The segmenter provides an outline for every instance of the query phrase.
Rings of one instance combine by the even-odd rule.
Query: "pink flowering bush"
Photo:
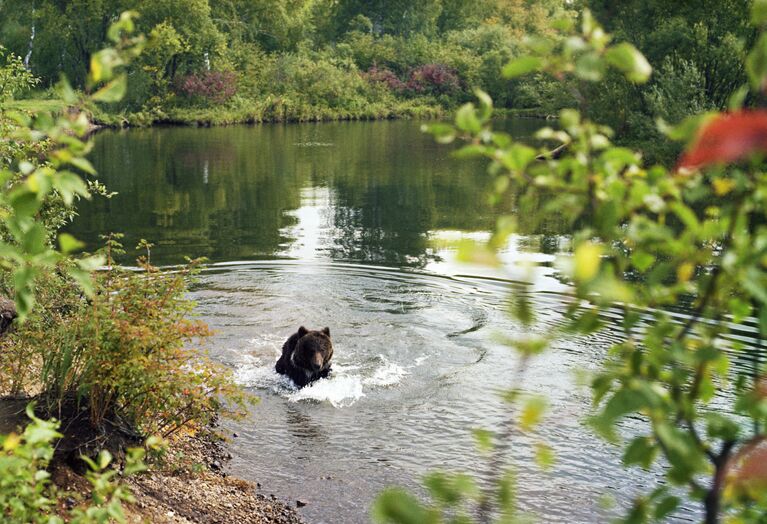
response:
[[[371,83],[379,83],[385,85],[390,90],[398,94],[404,92],[407,88],[407,84],[400,79],[393,71],[385,67],[380,68],[374,65],[367,71],[361,75]]]
[[[438,95],[453,95],[459,91],[461,87],[461,82],[455,70],[444,65],[440,64],[424,64],[411,71],[409,79],[407,83],[407,87],[411,92]]]
[[[424,64],[411,70],[405,82],[391,70],[385,67],[372,66],[368,71],[362,74],[368,82],[384,84],[390,91],[400,95],[407,94],[416,95],[420,94],[437,96],[444,95],[450,97],[460,94],[462,84],[457,72],[453,69],[441,64]]]
[[[237,92],[237,77],[235,73],[230,71],[202,71],[178,78],[176,82],[176,92],[189,98],[195,100],[203,100],[206,102],[220,104],[224,103],[231,99]]]

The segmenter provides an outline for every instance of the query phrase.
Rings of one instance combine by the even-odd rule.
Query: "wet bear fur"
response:
[[[316,380],[327,377],[331,370],[331,361],[333,350],[329,328],[325,328],[319,331],[309,330],[301,326],[298,331],[289,337],[282,347],[282,354],[276,364],[275,368],[278,373],[286,375],[299,387],[303,387]]]

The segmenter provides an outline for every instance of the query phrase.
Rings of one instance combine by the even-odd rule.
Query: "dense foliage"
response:
[[[685,117],[703,112],[724,110],[732,93],[747,81],[743,62],[747,51],[753,44],[756,32],[748,22],[749,0],[665,2],[659,1],[625,1],[618,3],[605,0],[587,0],[596,17],[617,40],[633,42],[656,70],[651,81],[639,87],[614,75],[607,83],[586,90],[587,103],[581,110],[613,128],[623,142],[629,137],[634,143],[647,143],[645,150],[656,158],[667,160],[679,153],[679,145],[664,143],[656,125],[657,118],[673,124],[681,122]]]
[[[500,245],[515,229],[515,215],[524,216],[528,207],[543,204],[546,212],[567,219],[573,232],[573,256],[559,266],[572,284],[575,297],[565,314],[567,325],[560,331],[514,338],[509,343],[518,351],[519,367],[503,397],[509,402],[509,419],[499,432],[477,431],[478,447],[490,453],[490,477],[484,485],[463,474],[435,473],[424,480],[434,503],[425,505],[403,491],[384,492],[373,509],[380,522],[470,522],[475,515],[482,522],[516,522],[521,516],[514,499],[513,476],[504,461],[515,434],[531,432],[545,405],[541,398],[526,398],[523,382],[527,363],[561,335],[598,332],[606,322],[617,322],[606,310],[618,311],[622,334],[590,381],[596,412],[589,422],[598,434],[622,447],[625,466],[648,468],[662,459],[665,482],[637,498],[625,517],[626,522],[661,521],[672,516],[682,502],[681,493],[698,506],[706,522],[762,522],[766,511],[767,407],[765,363],[756,359],[749,372],[733,373],[729,364],[746,350],[733,333],[756,319],[761,338],[767,335],[767,279],[765,270],[767,231],[764,224],[767,111],[742,109],[748,86],[727,101],[729,112],[691,120],[668,132],[668,140],[688,140],[688,150],[674,169],[646,165],[638,152],[612,145],[613,130],[570,108],[560,113],[559,129],[543,128],[536,137],[562,144],[557,153],[522,143],[490,129],[491,99],[480,91],[478,108],[471,103],[458,110],[455,126],[435,125],[431,130],[442,143],[464,138],[471,142],[456,154],[489,159],[498,194],[515,194],[515,214],[501,219],[489,248]],[[508,77],[546,71],[569,82],[610,80],[609,68],[632,83],[646,83],[652,68],[632,45],[614,42],[586,11],[579,30],[510,63],[504,70]],[[745,60],[753,96],[759,96],[767,82],[766,35],[763,31]],[[513,297],[513,313],[526,325],[536,322],[525,292]],[[767,2],[757,0],[752,7],[752,21],[761,31],[767,27]],[[623,419],[629,417],[643,421],[645,432],[625,439]],[[553,460],[544,444],[538,458],[543,467]],[[679,320],[674,309],[689,303],[689,315]],[[485,246],[480,257],[492,257],[492,250]]]
[[[470,99],[472,89],[481,86],[506,107],[539,107],[535,80],[511,83],[497,76],[498,68],[516,55],[525,36],[548,32],[548,20],[555,16],[571,16],[568,3],[561,0],[532,1],[528,0],[431,0],[424,2],[362,2],[354,0],[165,0],[161,1],[127,0],[60,2],[45,0],[1,0],[0,5],[0,41],[21,58],[46,87],[55,83],[63,71],[76,87],[85,87],[91,55],[103,45],[110,21],[121,11],[129,8],[141,13],[137,28],[148,37],[144,54],[129,67],[131,89],[124,103],[114,105],[100,118],[118,124],[113,114],[122,112],[134,123],[156,120],[196,120],[201,108],[221,108],[221,116],[208,111],[206,120],[227,121],[226,111],[242,120],[260,120],[386,117],[396,115],[432,115]]]

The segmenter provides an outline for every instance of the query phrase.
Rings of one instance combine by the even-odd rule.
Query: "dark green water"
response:
[[[201,315],[216,331],[210,355],[235,369],[239,382],[263,398],[248,420],[228,426],[240,436],[233,441],[231,473],[263,483],[265,490],[291,502],[299,498],[309,503],[299,511],[311,523],[367,522],[369,503],[380,490],[395,483],[419,491],[418,478],[433,468],[465,470],[482,477],[485,468],[473,445],[472,428],[499,428],[508,408],[494,392],[509,387],[517,357],[497,337],[524,332],[506,313],[509,293],[520,292],[519,280],[530,281],[538,322],[531,330],[542,333],[561,323],[568,289],[556,271],[556,257],[567,256],[567,234],[555,217],[544,217],[535,231],[529,227],[532,217],[518,216],[522,229],[501,252],[501,268],[467,267],[457,262],[454,240],[487,238],[497,216],[485,199],[491,180],[481,163],[460,162],[419,130],[419,123],[402,121],[197,129],[172,128],[98,134],[93,159],[104,183],[119,195],[83,206],[72,231],[95,249],[102,233],[124,232],[129,249],[142,237],[154,243],[152,262],[171,265],[187,257],[208,256],[214,263],[191,292]],[[538,435],[516,435],[508,460],[517,473],[519,505],[543,522],[599,522],[623,512],[635,494],[651,490],[663,473],[622,469],[620,449],[600,441],[582,422],[590,412],[590,393],[576,386],[574,371],[597,369],[618,334],[608,329],[591,337],[562,340],[532,364],[523,387],[548,395],[551,410]],[[331,328],[335,350],[332,376],[298,392],[273,370],[282,342],[300,326]],[[558,459],[552,472],[542,472],[531,458],[538,439],[552,445]],[[517,137],[530,134],[542,123],[526,120],[503,124]],[[642,420],[627,420],[623,429],[629,434],[642,431]],[[604,494],[616,498],[617,507],[605,510],[599,505]],[[677,518],[694,521],[696,511],[685,507]]]
[[[92,246],[96,246],[105,230],[126,233],[126,247],[133,247],[141,237],[157,244],[153,261],[160,264],[181,262],[184,256],[205,256],[214,261],[247,260],[284,256],[301,233],[293,231],[308,200],[329,200],[326,219],[333,228],[317,231],[318,249],[330,259],[422,267],[435,258],[429,235],[434,230],[485,231],[492,227],[494,215],[484,201],[490,180],[476,164],[456,162],[449,157],[449,148],[440,146],[421,133],[417,122],[397,122],[315,124],[201,129],[179,128],[100,133],[93,156],[95,165],[110,190],[120,193],[117,197],[87,206],[73,229]],[[507,124],[512,133],[525,136],[542,125],[536,120],[522,120]]]

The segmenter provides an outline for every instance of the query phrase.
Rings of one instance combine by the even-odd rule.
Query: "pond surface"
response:
[[[456,161],[411,121],[290,125],[201,129],[175,128],[100,133],[92,159],[108,188],[119,195],[83,206],[73,232],[95,248],[99,235],[113,230],[125,233],[128,248],[143,238],[155,243],[151,260],[156,264],[177,264],[185,256],[208,256],[213,264],[192,291],[201,315],[218,332],[210,344],[212,356],[235,369],[239,381],[262,398],[247,421],[227,425],[239,436],[233,440],[231,474],[261,482],[264,490],[290,502],[300,499],[309,504],[298,511],[311,523],[366,523],[370,502],[383,487],[399,484],[418,491],[418,478],[434,468],[465,470],[482,476],[486,466],[473,444],[472,428],[498,428],[507,411],[496,392],[509,387],[516,360],[512,351],[499,342],[499,335],[519,335],[524,331],[506,313],[509,294],[529,292],[539,318],[532,331],[545,331],[561,322],[568,291],[554,264],[568,249],[567,233],[554,217],[531,229],[529,217],[518,217],[524,234],[513,237],[502,253],[505,267],[494,269],[458,264],[453,241],[485,238],[497,217],[485,198],[492,181],[482,164]],[[658,482],[661,473],[622,469],[619,450],[595,437],[583,422],[590,409],[590,392],[576,386],[576,370],[596,370],[617,334],[608,330],[596,336],[563,340],[537,360],[526,376],[524,388],[548,395],[551,408],[537,435],[515,435],[508,458],[517,473],[519,506],[544,522],[597,522],[623,512],[633,496]],[[301,325],[316,329],[329,325],[336,348],[332,376],[298,392],[272,370],[283,341]],[[531,458],[537,441],[546,441],[558,455],[555,467],[544,473]],[[530,135],[542,123],[527,120],[502,123],[515,136]],[[626,433],[641,431],[642,421],[627,421]],[[679,510],[678,520],[695,520],[692,509]],[[605,495],[616,499],[617,507],[603,509]],[[528,292],[518,282],[532,282]]]

